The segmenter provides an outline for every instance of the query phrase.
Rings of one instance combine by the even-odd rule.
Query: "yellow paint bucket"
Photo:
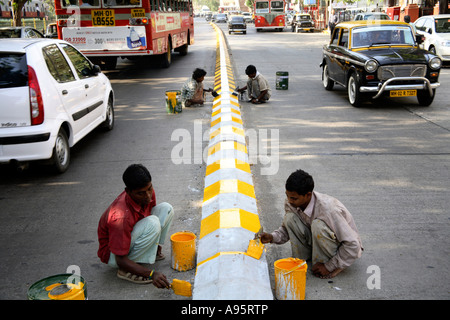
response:
[[[182,113],[181,96],[181,91],[177,90],[167,90],[166,93],[166,107],[167,113],[172,114]]]
[[[195,245],[196,236],[193,232],[185,231],[174,233],[171,237],[171,244],[172,254],[171,256],[172,260],[171,264],[172,268],[178,271],[186,271],[195,268],[196,243]]]
[[[87,300],[87,287],[84,279],[80,276],[72,274],[58,274],[38,281],[31,286],[28,291],[28,300]]]
[[[281,259],[274,262],[275,272],[275,292],[277,300],[304,300],[305,298],[306,275],[307,269],[307,265],[304,260],[293,258],[287,258],[285,259]]]

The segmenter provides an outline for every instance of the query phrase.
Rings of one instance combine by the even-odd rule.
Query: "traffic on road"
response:
[[[443,281],[448,260],[449,219],[447,209],[449,183],[450,149],[448,142],[450,127],[450,68],[431,52],[416,58],[414,64],[426,66],[418,77],[429,79],[430,86],[421,88],[395,87],[403,93],[394,96],[382,94],[359,101],[354,90],[362,86],[338,73],[338,66],[354,64],[355,68],[380,68],[385,64],[364,62],[362,46],[346,58],[332,50],[333,38],[325,32],[292,32],[287,27],[282,30],[258,29],[253,23],[247,23],[245,32],[228,32],[228,23],[216,23],[228,42],[230,61],[237,87],[244,87],[250,80],[245,68],[253,64],[271,87],[271,98],[263,103],[251,103],[245,93],[238,95],[259,216],[265,234],[272,234],[284,224],[286,199],[292,196],[286,185],[291,174],[300,169],[314,177],[314,188],[320,202],[332,195],[344,206],[350,227],[336,234],[352,233],[347,237],[360,240],[356,261],[345,255],[335,261],[352,261],[351,266],[333,273],[322,265],[314,267],[309,260],[306,278],[306,299],[449,299],[449,285]],[[167,92],[179,92],[197,68],[204,70],[203,87],[214,90],[217,36],[210,22],[198,16],[195,22],[195,41],[185,50],[170,55],[170,68],[161,68],[161,57],[118,58],[114,69],[102,70],[67,42],[49,39],[29,43],[37,46],[44,41],[55,48],[35,66],[36,55],[29,59],[39,81],[40,94],[31,92],[37,87],[29,79],[33,72],[26,68],[30,98],[25,102],[56,122],[66,115],[39,109],[40,98],[43,102],[77,88],[61,80],[61,63],[53,69],[55,51],[69,62],[67,76],[71,74],[81,89],[95,88],[96,95],[82,94],[88,101],[83,110],[97,114],[77,129],[84,132],[76,140],[76,129],[68,126],[65,135],[51,134],[61,141],[48,143],[53,154],[40,158],[53,158],[53,167],[29,157],[25,159],[29,167],[9,163],[10,142],[3,132],[21,129],[13,123],[32,122],[33,112],[26,120],[6,119],[1,114],[0,142],[0,203],[0,239],[2,243],[0,271],[3,275],[0,298],[26,300],[29,287],[39,279],[76,269],[85,279],[90,299],[187,300],[191,298],[174,294],[173,290],[159,289],[176,278],[194,284],[195,269],[179,272],[171,267],[171,244],[169,238],[154,247],[158,257],[145,271],[157,275],[159,285],[138,285],[122,278],[144,280],[117,270],[98,258],[98,226],[103,213],[122,195],[121,205],[125,205],[127,194],[138,203],[123,179],[124,172],[131,164],[142,164],[151,173],[151,183],[146,179],[146,194],[151,188],[154,195],[143,201],[147,207],[151,201],[170,204],[170,228],[165,224],[167,235],[188,230],[199,237],[214,97],[206,93],[203,104],[184,108],[179,113],[167,113]],[[271,286],[275,290],[275,261],[293,256],[293,251],[285,233],[272,244],[269,236],[263,236]],[[350,35],[348,49],[356,48],[357,25],[337,25],[338,41],[344,41],[344,34]],[[2,73],[0,77],[0,96],[2,100],[11,95],[7,82]],[[23,68],[25,63],[6,55],[0,39],[0,61],[15,61]],[[387,44],[392,60],[404,59],[391,44]],[[280,71],[284,75],[287,86],[277,89]],[[70,166],[66,166],[59,145],[70,158]],[[402,51],[414,43],[402,42]],[[421,89],[430,95],[419,99]],[[23,48],[14,53],[29,54]],[[333,81],[344,86],[331,86]],[[298,207],[308,211],[300,202]]]

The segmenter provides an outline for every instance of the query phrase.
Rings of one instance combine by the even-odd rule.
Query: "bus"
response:
[[[118,57],[125,57],[129,59],[145,56],[158,55],[162,67],[168,68],[172,61],[172,50],[178,52],[182,55],[186,55],[188,51],[188,46],[194,44],[194,22],[192,0],[55,0],[55,9],[58,32],[58,37],[74,45],[94,63],[104,65],[104,69],[115,69]]]
[[[283,31],[285,24],[286,19],[285,6],[285,0],[254,0],[254,15],[255,27],[257,31],[264,29],[275,29],[279,31]]]

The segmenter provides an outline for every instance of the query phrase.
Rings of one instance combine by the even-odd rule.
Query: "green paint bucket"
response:
[[[276,89],[279,90],[288,90],[289,74],[288,72],[283,71],[280,71],[276,72]]]
[[[177,90],[169,90],[167,91],[166,92],[166,107],[167,113],[172,114],[182,113],[181,95],[181,91]]]
[[[81,276],[74,274],[58,274],[42,279],[30,286],[28,290],[28,299],[31,300],[87,300],[87,288],[85,280]]]

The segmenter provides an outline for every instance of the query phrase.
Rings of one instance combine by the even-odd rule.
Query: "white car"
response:
[[[61,40],[45,39],[0,39],[0,163],[24,163],[35,160],[51,159],[57,172],[66,172],[70,161],[70,148],[99,125],[103,125],[108,131],[114,127],[114,94],[109,79],[79,51],[67,42]]]
[[[391,20],[389,16],[385,13],[377,12],[372,12],[366,13],[368,12],[362,12],[364,13],[359,13],[355,16],[354,20],[358,21],[359,20]]]
[[[442,15],[423,16],[416,20],[414,24],[416,28],[416,33],[423,35],[425,39],[420,46],[426,50],[430,51],[435,54],[439,56],[443,61],[450,62],[450,14],[440,14]]]

